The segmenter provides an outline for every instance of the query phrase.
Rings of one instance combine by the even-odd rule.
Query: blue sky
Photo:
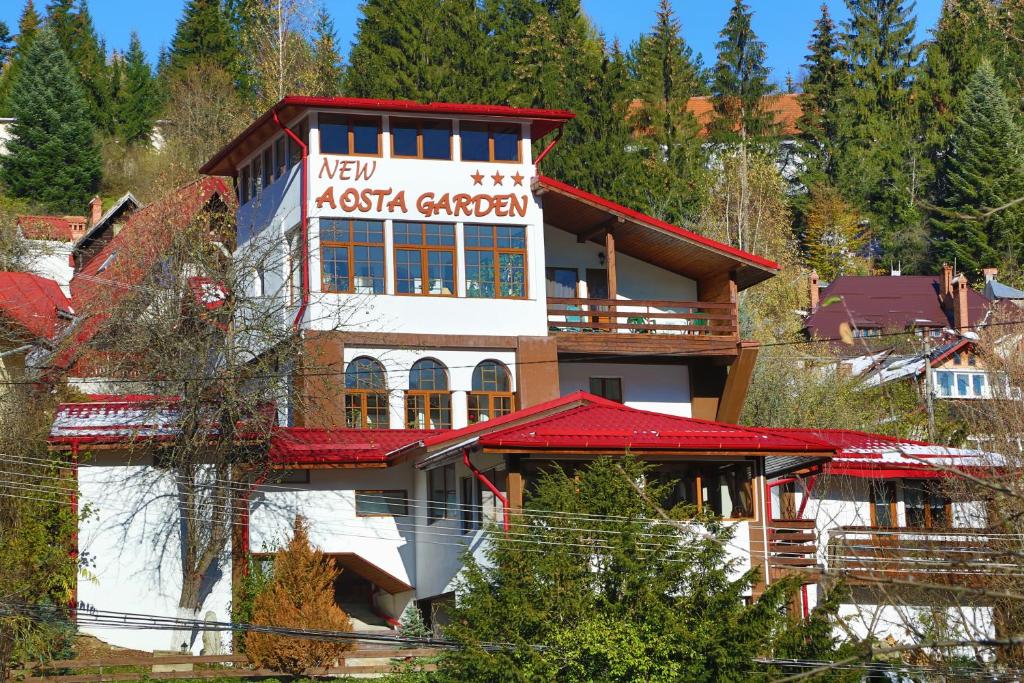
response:
[[[185,0],[89,0],[89,6],[99,31],[105,37],[109,49],[126,49],[131,31],[138,30],[147,54],[154,60],[161,46],[169,43]],[[775,79],[781,83],[788,71],[798,76],[808,40],[821,0],[746,0],[754,11],[754,28],[768,46],[768,60]],[[584,9],[609,39],[617,37],[624,48],[651,27],[659,0],[583,0]],[[726,19],[733,0],[674,0],[675,9],[682,23],[684,36],[697,52],[702,52],[706,64],[713,63],[718,35]],[[359,13],[357,0],[321,0],[334,18],[341,44],[347,47],[353,38]],[[941,0],[918,0],[918,39],[926,37],[938,18]],[[0,21],[5,21],[14,31],[24,0],[0,0]],[[847,17],[843,0],[826,0],[835,18],[840,19]],[[46,0],[35,0],[37,8],[45,7]]]

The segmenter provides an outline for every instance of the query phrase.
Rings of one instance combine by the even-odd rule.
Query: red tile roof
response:
[[[406,100],[395,100],[339,97],[331,98],[296,96],[286,96],[217,153],[199,170],[203,174],[233,176],[236,172],[237,161],[279,133],[280,129],[273,119],[273,112],[277,111],[281,121],[287,123],[295,119],[306,109],[331,109],[416,114],[518,119],[531,121],[532,136],[535,140],[560,127],[575,116],[571,111],[559,110],[509,107],[511,106],[437,102],[423,103]]]
[[[73,313],[71,304],[55,281],[34,274],[21,272],[0,272],[0,316],[22,328],[32,337],[53,340],[59,330],[58,311]]]
[[[805,319],[805,328],[810,335],[823,339],[838,339],[840,323],[846,322],[859,328],[880,328],[887,331],[899,332],[914,326],[953,326],[952,317],[944,310],[940,297],[940,276],[844,276],[837,278],[820,292],[820,300],[823,304],[832,297],[838,296],[842,300],[827,305],[820,305]],[[969,320],[972,326],[982,322],[991,303],[977,292],[969,289],[967,293]]]
[[[18,217],[17,223],[26,239],[35,240],[46,240],[68,242],[75,242],[85,231],[86,218],[81,216],[23,215]]]
[[[802,107],[799,100],[800,94],[784,93],[765,97],[763,101],[765,111],[771,113],[780,134],[790,136],[796,135],[800,133],[797,123],[802,115]],[[691,97],[687,103],[687,110],[694,114],[701,126],[701,134],[706,136],[710,125],[715,117],[714,107],[712,98],[707,96]]]

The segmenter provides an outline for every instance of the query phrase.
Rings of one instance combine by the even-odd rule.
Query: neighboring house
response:
[[[78,238],[74,246],[73,253],[74,266],[75,272],[81,271],[93,257],[101,251],[121,230],[133,214],[143,207],[130,191],[129,192],[122,196],[105,212],[101,213],[101,205],[96,197],[90,204],[91,218],[88,228]]]
[[[75,241],[84,234],[87,226],[86,216],[22,215],[17,217],[16,225],[24,239],[28,241],[32,252],[32,262],[29,266],[33,272],[56,281],[65,293],[69,294],[69,284],[74,271],[71,255]]]
[[[0,272],[0,381],[22,381],[30,376],[29,370],[34,366],[42,364],[73,317],[74,312],[68,299],[55,281],[35,274],[19,272]]]

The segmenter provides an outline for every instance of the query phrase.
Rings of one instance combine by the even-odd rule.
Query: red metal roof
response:
[[[231,176],[236,173],[235,152],[244,142],[246,150],[244,156],[281,131],[272,118],[276,110],[282,122],[288,123],[300,114],[301,110],[310,108],[370,111],[384,113],[395,112],[413,114],[425,114],[509,118],[531,121],[532,137],[538,139],[575,117],[574,113],[564,110],[522,108],[500,105],[436,102],[424,103],[407,100],[338,97],[334,98],[295,96],[285,96],[201,167],[200,172],[205,174]]]
[[[367,463],[387,464],[390,453],[404,446],[421,441],[425,436],[436,433],[426,430],[322,429],[285,427],[275,429],[270,448],[270,461],[279,466],[296,465]]]
[[[32,337],[53,340],[59,330],[58,311],[73,313],[71,304],[55,281],[34,274],[21,272],[0,272],[0,315],[22,328]]]
[[[897,332],[913,327],[953,326],[952,316],[944,310],[940,297],[940,276],[844,276],[837,278],[820,292],[822,305],[832,297],[839,297],[841,301],[819,306],[805,319],[805,327],[810,335],[823,339],[838,339],[840,325],[844,322],[859,328],[879,328],[883,330]],[[967,295],[969,322],[972,326],[981,323],[991,304],[978,292],[968,288]]]

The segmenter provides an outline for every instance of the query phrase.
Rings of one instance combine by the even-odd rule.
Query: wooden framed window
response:
[[[460,510],[461,530],[463,534],[476,530],[480,525],[482,504],[481,497],[481,488],[475,477],[461,477],[460,482]]]
[[[952,504],[948,496],[942,491],[940,482],[933,480],[904,480],[903,491],[906,519],[906,527],[922,529],[938,529],[951,527],[952,513]]]
[[[497,162],[520,162],[521,128],[518,124],[489,124],[461,122],[460,129],[461,160],[466,161]]]
[[[297,225],[289,231],[286,235],[288,251],[288,291],[289,305],[295,305],[300,301],[301,295],[301,234]]]
[[[702,507],[707,506],[724,519],[755,519],[753,486],[754,476],[754,466],[750,463],[737,463],[732,465],[708,468],[702,473],[700,497]]]
[[[473,424],[511,413],[514,409],[514,396],[512,392],[510,372],[504,364],[491,360],[486,360],[477,365],[472,374],[472,390],[468,396],[468,423]]]
[[[330,154],[360,156],[380,156],[381,145],[380,141],[382,128],[380,117],[369,117],[332,114],[321,114],[319,118],[320,150],[321,154]]]
[[[287,155],[287,143],[286,136],[282,135],[276,139],[274,146],[276,163],[275,172],[275,179],[282,177],[286,172],[289,165]]]
[[[274,176],[273,146],[271,146],[264,150],[262,159],[263,181],[263,188],[268,187],[273,182]]]
[[[623,402],[622,383],[622,379],[617,377],[590,377],[590,393],[621,403]]]
[[[298,144],[288,135],[288,150],[289,162],[291,166],[297,165],[302,159],[302,151]],[[304,144],[308,145],[308,134],[309,128],[308,119],[303,119],[290,129]]]
[[[385,294],[385,266],[384,225],[382,221],[354,219],[319,219],[320,231],[322,286],[323,292],[367,294]]]
[[[242,168],[239,185],[240,197],[240,203],[244,204],[249,202],[252,196],[251,192],[250,167],[248,164]]]
[[[467,224],[464,229],[466,269],[466,296],[477,298],[526,298],[526,265],[527,255],[526,230],[525,226],[479,225]]]
[[[276,484],[305,484],[310,482],[310,471],[307,469],[284,469],[272,471],[268,478],[268,482]]]
[[[896,482],[890,481],[872,480],[870,484],[871,489],[870,494],[871,500],[870,519],[872,527],[883,528],[892,528],[898,526],[897,509]]]
[[[433,523],[441,519],[453,519],[457,517],[458,506],[456,492],[455,464],[448,464],[428,471],[429,504],[428,509],[428,523]]]
[[[357,517],[398,516],[408,516],[408,495],[406,490],[355,490],[355,509]]]
[[[421,429],[451,429],[451,397],[447,369],[444,365],[433,359],[426,358],[418,361],[410,368],[409,385],[405,398],[406,424],[408,428]]]
[[[258,153],[253,159],[251,163],[251,195],[254,199],[259,195],[263,186],[262,171],[262,158]]]
[[[406,222],[396,221],[393,225],[395,269],[395,293],[405,295],[455,296],[456,246],[454,224]]]
[[[386,429],[390,426],[390,413],[385,369],[378,360],[365,356],[354,358],[347,366],[344,379],[345,387],[344,401],[347,428],[363,428]]]
[[[398,158],[413,158],[447,160],[452,159],[451,150],[452,127],[450,120],[391,119],[390,128],[392,144],[392,156]]]

